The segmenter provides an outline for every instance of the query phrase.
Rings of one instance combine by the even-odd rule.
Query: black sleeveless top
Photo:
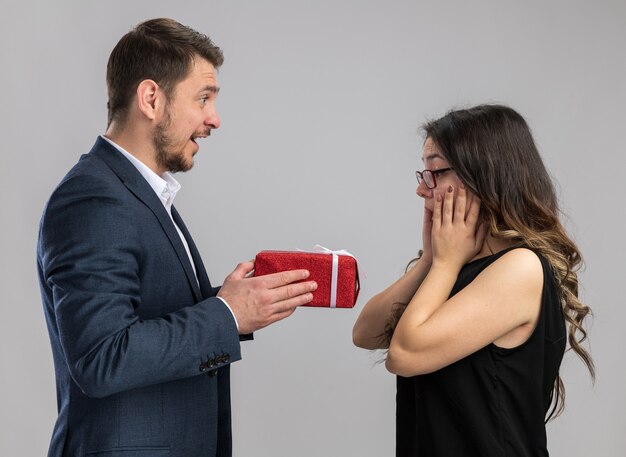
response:
[[[542,263],[544,278],[540,315],[535,329],[527,341],[512,349],[501,348],[491,344],[464,358],[433,373],[407,378],[397,377],[396,457],[475,457],[549,456],[546,445],[545,416],[550,405],[550,394],[556,378],[566,345],[566,330],[555,279],[549,263],[539,254]],[[512,248],[508,248],[494,255],[472,261],[462,268],[450,296],[454,295],[474,280],[479,273]]]

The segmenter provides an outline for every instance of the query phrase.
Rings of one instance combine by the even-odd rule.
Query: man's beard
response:
[[[172,143],[167,131],[171,125],[171,118],[169,109],[166,105],[164,118],[155,128],[153,136],[153,142],[156,153],[156,161],[159,168],[164,169],[172,173],[180,172],[181,171],[185,172],[189,170],[193,167],[193,159],[190,164],[186,162],[185,157],[182,150],[173,150]]]

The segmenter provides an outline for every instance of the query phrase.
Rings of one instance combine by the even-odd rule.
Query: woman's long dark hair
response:
[[[582,262],[581,256],[575,244],[569,237],[559,219],[559,210],[554,186],[540,156],[528,126],[522,116],[509,107],[498,105],[480,105],[471,108],[451,111],[439,119],[427,122],[423,127],[426,138],[430,138],[438,147],[465,186],[481,199],[483,216],[489,225],[491,236],[528,246],[539,251],[549,262],[556,277],[564,317],[567,323],[569,345],[586,365],[591,375],[595,380],[595,369],[590,353],[580,344],[588,337],[582,323],[591,309],[578,299],[578,281],[576,273]],[[552,407],[546,419],[558,416],[564,408],[564,387],[561,379],[558,375],[552,391]],[[385,339],[389,340],[406,305],[400,305],[392,314],[385,332]]]

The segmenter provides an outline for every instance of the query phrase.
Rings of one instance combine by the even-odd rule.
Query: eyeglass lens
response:
[[[418,183],[419,183],[423,180],[425,184],[428,188],[432,188],[436,187],[436,185],[434,175],[430,170],[425,170],[421,172],[420,171],[416,171],[416,175]]]

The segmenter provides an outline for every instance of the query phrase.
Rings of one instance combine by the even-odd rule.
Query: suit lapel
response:
[[[172,206],[172,214],[175,222],[183,234],[189,247],[195,267],[202,295],[204,299],[209,298],[212,294],[212,287],[198,250],[191,236],[178,212],[174,206]]]
[[[188,256],[178,233],[170,217],[162,203],[148,183],[134,166],[118,151],[104,139],[98,137],[96,143],[90,152],[106,163],[120,179],[127,188],[153,212],[167,236],[182,265],[197,302],[202,300],[202,295]],[[190,238],[183,232],[189,243]]]

